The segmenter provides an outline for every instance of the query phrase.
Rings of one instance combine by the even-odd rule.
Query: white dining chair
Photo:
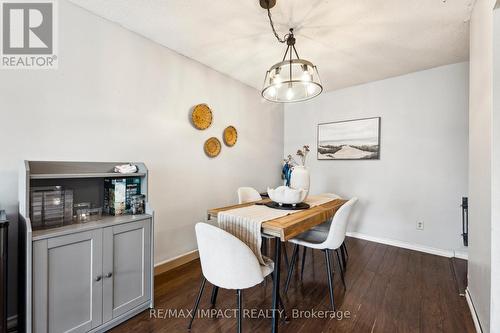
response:
[[[197,241],[203,277],[200,289],[194,305],[194,307],[188,328],[190,330],[197,311],[207,279],[212,284],[217,287],[215,294],[212,292],[212,306],[215,306],[218,288],[231,289],[236,290],[237,296],[237,332],[241,333],[242,325],[242,290],[250,288],[262,282],[266,276],[270,275],[274,269],[274,262],[266,257],[266,265],[261,265],[255,255],[249,247],[239,239],[231,234],[215,226],[205,223],[197,223],[195,227]],[[280,307],[285,308],[279,296],[279,301]]]
[[[330,229],[331,221],[332,221],[330,218],[329,220],[324,222],[324,223],[314,226],[311,230],[319,230],[324,231],[324,230],[328,231]],[[337,199],[341,199],[343,198],[339,195],[334,193],[325,193],[320,195],[323,196],[333,199],[333,200]]]
[[[239,204],[262,200],[261,196],[257,190],[251,187],[241,187],[237,189]]]
[[[295,238],[288,241],[295,244],[290,267],[285,286],[285,293],[287,293],[290,283],[293,270],[298,253],[299,245],[308,248],[321,250],[324,251],[330,297],[330,301],[333,311],[335,311],[334,295],[333,290],[333,272],[330,264],[330,252],[335,251],[340,270],[341,278],[345,289],[344,270],[340,261],[339,249],[345,240],[346,233],[349,216],[358,199],[352,198],[340,207],[331,220],[330,228],[327,234],[319,230],[311,230],[301,234]]]
[[[323,223],[315,226],[310,229],[312,230],[316,230],[324,233],[326,239],[326,234],[329,232],[331,224],[331,219]],[[347,266],[347,262],[348,254],[347,247],[344,241],[340,247],[342,262],[345,271]],[[307,247],[303,247],[302,259],[301,270],[301,279],[303,275],[305,265],[305,261],[307,252]],[[333,193],[325,193],[321,195],[328,197],[332,199],[344,199],[340,195]]]

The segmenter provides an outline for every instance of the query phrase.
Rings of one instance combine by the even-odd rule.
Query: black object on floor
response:
[[[287,210],[301,210],[310,208],[310,205],[306,203],[302,202],[297,204],[294,206],[290,204],[284,204],[280,205],[279,203],[271,201],[272,202],[265,203],[266,206],[271,208]]]
[[[0,332],[7,332],[7,251],[8,231],[8,227],[9,223],[6,218],[4,211],[0,211],[0,298]]]

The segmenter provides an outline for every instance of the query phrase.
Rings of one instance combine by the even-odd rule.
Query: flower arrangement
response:
[[[306,159],[307,155],[308,154],[310,150],[308,145],[304,145],[303,148],[298,150],[296,154],[298,156],[301,158],[302,166],[305,166]]]
[[[290,182],[291,176],[292,171],[295,166],[305,166],[307,154],[309,153],[310,149],[308,145],[304,145],[301,149],[297,150],[296,155],[300,157],[301,164],[298,163],[292,155],[288,155],[287,158],[283,160],[282,177],[285,181],[285,186],[290,186]]]

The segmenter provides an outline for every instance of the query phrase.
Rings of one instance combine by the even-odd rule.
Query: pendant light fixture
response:
[[[323,91],[317,68],[314,64],[306,60],[300,58],[295,47],[296,40],[294,35],[293,28],[289,29],[289,33],[281,39],[275,29],[270,10],[276,4],[276,0],[260,0],[260,6],[267,10],[270,24],[273,32],[277,40],[281,43],[286,43],[287,46],[282,61],[275,64],[266,72],[264,83],[262,91],[262,96],[269,101],[281,103],[287,103],[303,101],[317,96]]]

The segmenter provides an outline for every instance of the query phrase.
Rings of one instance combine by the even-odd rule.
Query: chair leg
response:
[[[344,241],[343,244],[342,244],[344,248],[344,250],[346,254],[347,260],[349,257],[349,253],[348,255],[347,247]]]
[[[286,313],[286,309],[283,301],[281,297],[281,292],[278,291],[277,297],[278,299],[278,308],[283,310],[284,316],[283,321],[288,321],[288,318]],[[290,269],[293,269],[294,262],[293,264],[292,262],[292,268]],[[275,287],[273,282],[273,288]]]
[[[296,261],[297,255],[298,257],[299,245],[297,244],[295,244],[292,256],[291,263],[289,268],[285,286],[285,290],[284,293],[287,294],[293,271]]]
[[[282,300],[281,295],[278,295],[279,299],[278,302],[279,300],[279,307],[285,311],[286,311],[284,303]]]
[[[305,264],[306,254],[307,247],[304,246],[303,249],[302,259],[301,272],[301,280],[303,280],[303,276]]]
[[[346,288],[346,286],[344,274],[344,268],[342,266],[340,255],[338,249],[336,249],[335,252],[336,252],[337,260],[340,270],[341,278],[344,288],[345,290]]]
[[[283,311],[284,317],[283,316],[283,321],[286,322],[288,321],[288,318],[286,313],[286,309],[283,301],[282,300],[281,296],[279,294],[278,298],[279,296],[279,301],[280,307]]]
[[[346,270],[347,264],[345,253],[344,247],[345,246],[341,245],[340,249],[344,270]]]
[[[242,332],[242,292],[239,288],[237,291],[237,304],[238,308],[237,327],[237,332],[240,333]]]
[[[215,307],[216,303],[216,301],[218,293],[219,287],[214,285],[212,290],[211,299],[211,306],[214,307]]]
[[[329,293],[331,306],[334,312],[335,310],[334,295],[332,273],[330,263],[330,250],[325,248],[324,252],[327,271],[327,275],[329,288]]]
[[[190,320],[188,327],[188,330],[191,330],[192,324],[196,314],[200,301],[206,282],[207,281],[205,277],[203,277],[199,293],[196,299],[193,310],[191,319]]]

